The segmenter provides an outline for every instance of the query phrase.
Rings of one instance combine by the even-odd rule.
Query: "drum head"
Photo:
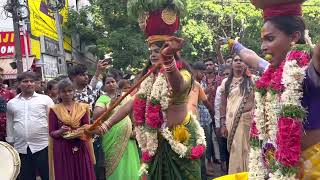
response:
[[[20,160],[18,152],[10,145],[8,143],[0,141],[0,179],[3,180],[15,180],[17,177],[20,171]]]

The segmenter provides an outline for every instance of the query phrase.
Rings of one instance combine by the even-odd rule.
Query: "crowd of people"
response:
[[[305,37],[306,27],[298,11],[289,11],[285,16],[268,12],[264,15],[264,24],[261,31],[263,54],[271,56],[268,61],[236,40],[227,40],[231,55],[223,57],[219,48],[224,42],[218,41],[216,52],[217,57],[195,62],[191,65],[182,60],[183,39],[172,36],[176,29],[164,34],[156,28],[151,31],[147,29],[149,50],[149,60],[145,68],[133,81],[113,76],[108,71],[109,64],[105,61],[98,61],[95,73],[90,80],[86,65],[75,65],[69,69],[68,76],[58,77],[43,84],[35,72],[24,72],[17,76],[17,86],[15,90],[2,85],[3,69],[0,69],[0,141],[6,141],[18,151],[22,163],[18,179],[25,180],[36,179],[37,175],[43,180],[51,179],[61,180],[126,179],[135,180],[142,179],[157,180],[186,179],[195,180],[239,173],[248,172],[249,179],[261,180],[266,178],[283,179],[320,179],[319,159],[320,127],[319,119],[320,95],[320,44],[314,47],[308,53],[295,50],[296,46],[311,40]],[[157,18],[164,18],[160,13],[151,13],[146,17],[158,23]],[[71,138],[66,135],[73,132],[82,132],[75,138]],[[115,108],[111,109],[124,94],[128,95]],[[103,119],[95,129],[91,124],[101,119],[102,114]],[[289,7],[299,9],[301,3]],[[111,113],[106,116],[103,115],[109,109]],[[139,84],[136,89],[131,88],[134,84]],[[162,28],[161,24],[152,24]],[[223,173],[216,174],[217,170]]]

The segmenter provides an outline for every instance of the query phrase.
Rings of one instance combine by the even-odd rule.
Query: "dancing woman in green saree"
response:
[[[109,133],[102,135],[102,144],[105,157],[106,179],[111,180],[118,180],[123,179],[138,180],[139,176],[138,172],[140,164],[138,151],[137,146],[135,140],[131,138],[133,133],[132,128],[132,122],[128,116],[124,118],[117,124],[110,129]],[[105,80],[105,88],[106,94],[99,97],[99,99],[97,100],[94,112],[94,118],[98,116],[102,112],[116,99],[119,94],[118,89],[116,82],[113,77],[107,76]],[[131,98],[127,97],[123,102],[124,103]],[[117,109],[114,110],[117,111]]]
[[[87,133],[94,134],[113,134],[113,128],[119,126],[123,123],[123,119],[132,113],[134,118],[136,137],[142,152],[142,157],[141,159],[143,163],[140,168],[139,175],[143,174],[147,176],[148,180],[196,180],[201,179],[200,170],[200,158],[205,150],[205,142],[204,132],[196,118],[191,116],[187,109],[187,101],[188,95],[192,86],[192,81],[191,74],[186,64],[181,61],[176,54],[175,59],[169,59],[170,64],[175,63],[173,66],[164,66],[166,73],[161,74],[161,68],[158,74],[154,74],[142,83],[138,92],[133,99],[129,100],[125,103],[106,121],[96,129]],[[164,113],[161,108],[157,110],[157,105],[152,105],[156,111],[139,104],[139,97],[143,96],[142,90],[151,85],[154,93],[157,90],[163,92],[169,83],[172,89],[172,95],[170,98],[167,110]],[[169,54],[174,53],[181,48],[181,39],[173,37],[164,40],[169,47],[160,51],[161,43],[153,42],[150,46],[151,53],[150,57],[155,63],[165,61],[160,53]],[[144,119],[142,123],[137,116],[139,109],[143,111],[145,109],[146,113],[141,113]],[[162,88],[158,88],[154,84],[162,80]],[[162,119],[156,116],[161,113],[165,114],[166,119]],[[150,101],[147,101],[148,107],[151,107]],[[149,95],[145,100],[152,99]],[[160,96],[164,98],[169,96]]]
[[[120,107],[109,119],[93,130],[87,132],[93,134],[109,134],[113,127],[118,125],[125,116],[132,115],[134,121],[136,137],[141,153],[142,164],[139,171],[139,175],[146,175],[147,180],[197,180],[201,179],[200,170],[200,158],[204,152],[206,144],[204,132],[196,118],[190,116],[187,107],[187,101],[192,85],[192,77],[189,66],[181,60],[180,53],[184,40],[173,36],[179,28],[179,11],[183,5],[183,2],[179,0],[171,1],[165,1],[151,0],[147,1],[139,0],[128,0],[128,9],[129,13],[139,16],[139,24],[148,38],[148,42],[150,55],[148,64],[145,69],[141,74],[144,75],[148,72],[153,72],[141,83],[135,96]],[[154,71],[151,71],[151,65],[159,68]]]

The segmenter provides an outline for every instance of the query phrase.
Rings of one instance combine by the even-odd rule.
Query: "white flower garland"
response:
[[[262,122],[261,119],[264,119],[264,109],[265,101],[266,101],[264,96],[263,98],[259,92],[255,92],[255,103],[256,103],[255,107],[254,116],[254,121],[256,122],[256,126],[259,133],[260,132],[258,135],[259,140],[263,140],[267,138],[265,131],[266,127],[266,125],[263,120]]]
[[[277,94],[274,94],[269,91],[268,91],[266,96],[265,111],[266,116],[267,120],[266,121],[266,125],[268,125],[268,127],[267,132],[268,130],[268,135],[267,135],[272,144],[275,144],[276,142],[277,126],[278,116],[281,109],[279,102],[279,98]],[[264,121],[263,123],[265,123]]]
[[[285,89],[283,93],[281,94],[280,103],[282,106],[290,105],[301,106],[301,101],[303,94],[302,90],[302,86],[305,75],[305,67],[302,68],[298,65],[296,60],[291,60],[293,61],[287,61],[284,66],[282,77],[282,84],[284,85]],[[269,176],[270,176],[270,180],[296,180],[296,179],[295,175],[287,176],[282,175],[280,171],[279,170],[274,173],[270,173]]]
[[[148,174],[148,168],[149,168],[148,164],[144,163],[142,163],[140,167],[139,172],[138,171],[139,176],[142,176],[144,174]]]
[[[290,105],[301,106],[301,101],[300,101],[303,95],[303,92],[301,91],[302,87],[302,85],[305,75],[305,68],[302,68],[298,65],[296,60],[295,60],[287,62],[284,66],[284,71],[282,81],[285,87],[285,91],[282,93],[281,97],[281,101],[283,105]]]
[[[269,180],[297,180],[295,176],[295,175],[290,176],[286,176],[282,175],[282,174],[279,170],[274,173],[269,173]]]
[[[137,91],[138,96],[139,94],[144,95],[146,95],[148,97],[150,95],[152,88],[152,84],[154,79],[154,75],[152,74],[146,78],[141,84],[138,93]]]
[[[170,92],[166,78],[164,74],[160,74],[154,82],[154,75],[150,75],[145,81],[143,81],[137,94],[140,95],[144,95],[147,99],[147,107],[150,100],[154,99],[160,102],[164,122],[160,130],[162,135],[169,143],[173,151],[177,153],[180,158],[186,157],[188,151],[188,147],[181,143],[173,139],[172,133],[166,125],[167,119],[167,115],[166,111],[168,108],[170,100]],[[148,152],[150,156],[154,156],[158,147],[158,131],[148,131],[145,126],[137,126],[135,129],[136,134],[136,138],[138,142],[138,144],[142,151]],[[192,119],[196,126],[197,144],[201,144],[206,146],[206,143],[204,131],[201,127],[199,123],[193,116]],[[139,172],[140,175],[148,173],[148,164],[142,162]]]
[[[139,148],[143,151],[144,151],[148,150],[146,149],[147,145],[146,134],[142,132],[146,131],[144,130],[144,126],[136,126],[135,129],[136,137],[138,144]]]
[[[172,136],[172,132],[170,131],[168,127],[165,128],[164,127],[161,131],[162,136],[168,141],[173,151],[177,153],[177,155],[178,153],[180,158],[184,158],[186,156],[188,148],[186,146],[179,142],[174,140]]]
[[[161,129],[162,136],[168,141],[171,146],[172,150],[179,154],[179,157],[182,158],[186,156],[188,151],[188,147],[182,143],[173,139],[172,133],[169,129],[168,127]],[[195,116],[191,115],[192,116],[191,119],[195,126],[196,130],[196,144],[198,145],[202,145],[206,146],[206,142],[205,135],[203,128],[201,127],[199,122],[196,118]]]
[[[167,82],[165,77],[162,73],[156,80],[153,86],[151,93],[151,98],[158,99],[161,105],[162,111],[166,111],[168,108],[170,99],[169,96],[169,90]]]
[[[303,95],[302,89],[302,85],[305,75],[305,67],[302,68],[298,65],[296,60],[288,61],[284,65],[282,76],[282,84],[284,85],[285,89],[280,98],[268,91],[265,100],[260,93],[255,92],[255,103],[256,101],[255,118],[256,124],[259,134],[258,133],[259,139],[268,142],[268,141],[275,145],[276,144],[277,122],[280,112],[282,106],[286,105],[290,105],[301,106],[301,99]],[[249,156],[249,179],[255,180],[261,178],[268,174],[263,165],[263,161],[261,155],[261,149],[257,149],[251,148]],[[295,175],[289,176],[284,176],[279,170],[274,173],[269,173],[269,180],[296,180]],[[264,129],[267,124],[269,129],[265,133]],[[267,120],[265,121],[263,112],[266,114]]]
[[[249,176],[249,180],[262,180],[266,177],[265,176],[267,173],[264,167],[263,162],[261,155],[261,149],[257,148],[252,148],[250,149],[249,158],[249,163],[250,161],[248,168],[249,166],[250,171]]]

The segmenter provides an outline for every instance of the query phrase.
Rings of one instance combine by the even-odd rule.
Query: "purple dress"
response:
[[[303,89],[304,94],[302,103],[308,112],[306,120],[304,126],[305,129],[308,130],[320,129],[320,79],[320,75],[316,70],[312,63],[311,63],[306,72],[306,79],[304,80]]]
[[[54,168],[55,180],[95,180],[94,168],[93,165],[89,150],[88,143],[79,139],[67,140],[60,137],[54,137],[50,136],[53,138],[53,152]],[[49,115],[49,133],[58,130],[64,124],[57,117],[53,110],[50,110]],[[81,125],[87,124],[89,123],[88,114],[86,113],[81,119]]]

